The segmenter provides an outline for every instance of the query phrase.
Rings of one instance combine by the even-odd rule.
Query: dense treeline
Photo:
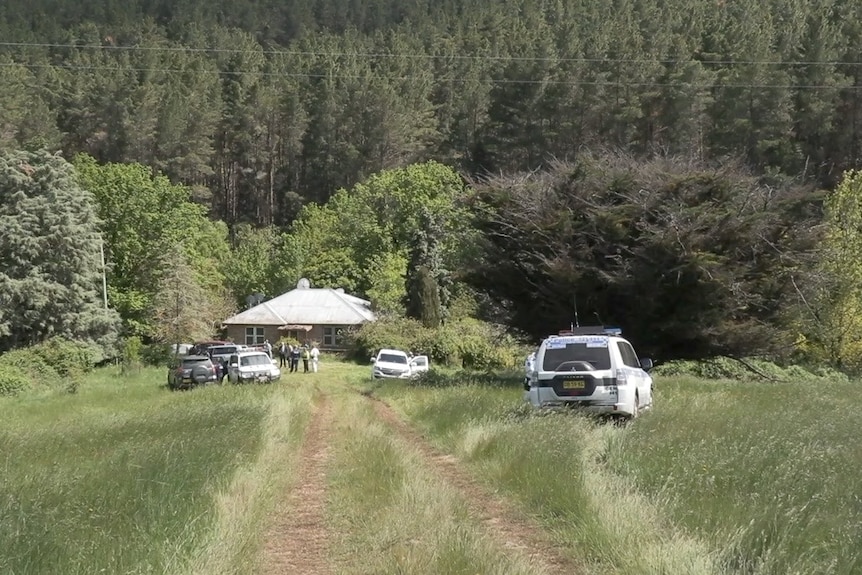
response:
[[[198,200],[210,205],[213,216],[229,224],[288,225],[304,202],[325,202],[338,188],[349,187],[379,171],[433,158],[473,175],[540,169],[555,159],[571,159],[583,148],[611,147],[638,155],[683,154],[706,160],[739,155],[758,169],[805,175],[831,187],[860,158],[862,137],[862,4],[847,0],[801,3],[789,0],[762,2],[621,0],[610,7],[603,3],[566,1],[416,2],[323,0],[303,2],[106,1],[15,1],[0,6],[0,147],[44,145],[71,154],[84,151],[102,162],[140,162],[194,188]]]
[[[861,177],[851,171],[862,159],[862,4],[840,0],[807,5],[787,0],[753,4],[706,1],[620,0],[611,8],[592,1],[414,2],[321,0],[316,2],[86,1],[15,0],[0,5],[0,215],[10,220],[0,236],[0,278],[9,289],[0,313],[0,350],[60,335],[103,342],[120,333],[128,344],[210,335],[251,293],[277,295],[307,276],[315,286],[341,287],[370,299],[382,316],[414,317],[428,332],[479,316],[538,337],[569,323],[577,301],[585,322],[620,323],[645,351],[663,358],[801,352],[805,357],[855,369],[862,347]],[[76,197],[81,225],[49,230],[24,217],[23,201],[63,223],[75,212],[64,197]],[[57,293],[70,304],[61,314],[51,310]],[[20,246],[42,246],[23,264]],[[47,248],[55,235],[62,249]]]

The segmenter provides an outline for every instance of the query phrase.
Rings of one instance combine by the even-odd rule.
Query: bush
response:
[[[13,396],[31,389],[32,385],[30,379],[14,368],[6,365],[0,365],[0,397],[5,396]]]
[[[464,370],[453,372],[446,372],[432,368],[415,379],[410,380],[410,384],[423,387],[446,387],[461,386],[502,387],[519,387],[523,385],[523,375],[515,372],[480,372]]]
[[[465,319],[446,324],[436,329],[424,328],[416,319],[394,318],[365,324],[347,335],[349,356],[360,361],[365,361],[381,348],[394,348],[429,356],[433,363],[444,365],[458,365],[465,368],[480,370],[507,369],[520,367],[528,349],[509,335],[500,327],[473,319]]]
[[[35,352],[33,348],[22,348],[5,353],[0,358],[0,366],[17,377],[22,378],[28,381],[27,389],[45,388],[50,389],[63,389],[63,379],[57,371],[44,360],[42,356]]]
[[[677,360],[663,363],[655,367],[652,373],[658,376],[690,376],[708,379],[724,379],[742,381],[760,380],[781,382],[786,381],[820,381],[825,380],[846,382],[849,378],[844,374],[830,368],[819,366],[811,369],[798,365],[791,365],[783,366],[775,362],[759,358],[748,358],[741,361],[725,357],[719,357],[706,360],[695,361],[687,360]]]
[[[91,371],[98,353],[95,347],[89,344],[74,341],[59,337],[55,337],[29,348],[40,357],[62,377],[69,377],[76,378]]]
[[[154,343],[143,345],[140,350],[140,357],[146,365],[161,367],[167,366],[170,362],[172,357],[171,349],[169,344],[161,343]]]

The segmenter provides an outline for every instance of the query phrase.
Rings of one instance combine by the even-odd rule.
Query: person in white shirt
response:
[[[313,344],[310,354],[312,371],[313,373],[317,373],[318,369],[319,359],[320,353],[318,348],[316,344]]]

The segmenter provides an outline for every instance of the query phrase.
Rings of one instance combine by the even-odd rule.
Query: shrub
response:
[[[7,365],[0,365],[0,397],[5,396],[13,396],[31,389],[31,383],[30,379],[15,368]]]
[[[55,337],[29,348],[40,357],[62,377],[78,377],[92,370],[98,351],[91,345],[59,337]]]
[[[44,360],[42,356],[35,352],[33,348],[22,348],[7,352],[0,357],[0,365],[18,377],[26,379],[29,383],[28,388],[33,389],[41,388],[58,389],[63,389],[63,379],[57,371]]]
[[[147,365],[163,367],[169,364],[172,356],[170,346],[169,344],[161,343],[154,343],[150,344],[144,345],[141,348],[140,355],[144,363]]]

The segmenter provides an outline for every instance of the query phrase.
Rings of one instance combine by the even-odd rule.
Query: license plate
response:
[[[583,389],[585,385],[584,379],[579,379],[575,380],[573,379],[571,380],[565,380],[563,383],[563,389]]]

